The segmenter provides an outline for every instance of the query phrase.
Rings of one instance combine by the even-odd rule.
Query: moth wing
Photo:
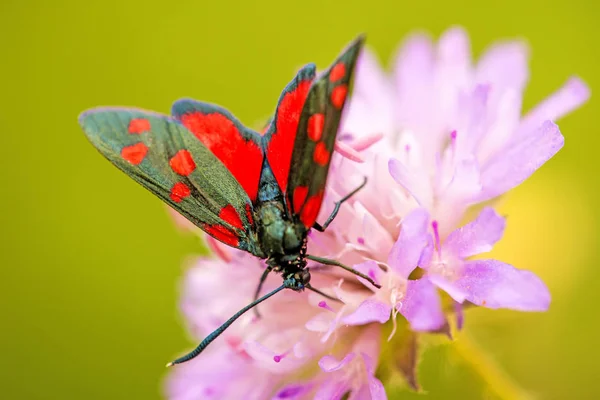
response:
[[[262,252],[258,244],[253,216],[253,206],[248,194],[222,162],[191,132],[176,119],[160,114],[132,108],[96,108],[82,113],[79,121],[87,137],[103,156],[120,169],[214,238],[229,245],[262,257]]]

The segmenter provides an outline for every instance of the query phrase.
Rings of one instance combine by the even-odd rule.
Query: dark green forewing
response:
[[[172,106],[172,115],[194,134],[227,168],[246,192],[252,202],[256,202],[261,171],[264,157],[262,148],[261,137],[258,133],[247,128],[227,110],[217,105],[198,101],[191,99],[180,99]]]
[[[312,227],[320,210],[326,183],[332,153],[340,121],[348,93],[356,62],[364,40],[362,35],[349,45],[331,66],[314,80],[310,88],[302,110],[295,139],[287,183],[286,193],[290,209],[296,220],[304,224],[306,228]]]
[[[137,109],[115,108],[99,108],[84,112],[80,117],[79,121],[89,140],[109,161],[159,197],[193,223],[218,240],[262,257],[258,246],[254,227],[252,202],[245,191],[229,171],[201,141],[178,121],[170,117]]]

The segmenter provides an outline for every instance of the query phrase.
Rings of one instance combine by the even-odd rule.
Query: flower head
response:
[[[170,399],[214,398],[225,399],[340,399],[349,392],[349,399],[386,399],[383,386],[375,374],[384,343],[380,341],[381,325],[390,321],[393,335],[400,315],[414,332],[450,332],[438,289],[442,289],[453,299],[460,327],[462,320],[461,304],[467,301],[479,306],[530,311],[547,310],[551,298],[545,286],[535,275],[499,261],[471,258],[489,251],[502,236],[506,221],[490,208],[484,208],[476,219],[458,228],[471,206],[491,200],[521,183],[563,146],[563,137],[553,121],[581,104],[590,96],[587,87],[577,78],[570,79],[563,88],[521,118],[521,99],[528,77],[526,47],[518,42],[501,43],[489,49],[476,64],[471,61],[467,35],[461,29],[450,29],[436,45],[424,35],[412,36],[399,51],[390,76],[383,73],[371,53],[364,51],[358,63],[353,94],[343,120],[329,174],[328,185],[318,222],[325,220],[338,200],[354,190],[367,176],[367,187],[342,204],[337,217],[325,233],[309,231],[308,253],[337,260],[362,272],[381,285],[381,290],[343,270],[311,262],[312,284],[330,298],[313,293],[286,291],[259,306],[261,319],[250,311],[235,322],[202,356],[178,367],[169,381],[168,392]],[[230,249],[208,237],[209,244],[219,258],[203,258],[189,271],[185,281],[182,309],[194,335],[201,339],[251,300],[265,263],[249,255]],[[413,364],[403,370],[412,386],[416,387]],[[280,277],[269,276],[264,291],[278,287]],[[414,339],[409,346],[413,355],[416,344]]]
[[[476,63],[472,62],[467,34],[459,27],[445,31],[436,45],[425,35],[414,35],[405,42],[394,61],[392,73],[388,75],[382,71],[372,53],[364,50],[357,66],[355,88],[341,131],[346,147],[353,148],[375,136],[382,139],[368,151],[359,153],[366,164],[353,166],[346,162],[340,167],[345,175],[357,174],[350,169],[369,171],[371,192],[386,192],[383,200],[364,202],[368,210],[396,221],[417,205],[426,208],[440,224],[440,233],[443,237],[462,220],[468,207],[497,197],[524,181],[562,147],[564,139],[554,121],[584,103],[589,97],[589,90],[579,78],[570,78],[560,90],[521,117],[522,96],[528,79],[528,50],[522,42],[503,42],[490,47]],[[336,181],[336,190],[346,191],[351,185]]]

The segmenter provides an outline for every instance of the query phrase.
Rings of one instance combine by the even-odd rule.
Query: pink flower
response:
[[[345,116],[330,171],[327,191],[318,221],[323,222],[339,199],[354,190],[367,176],[368,186],[342,205],[336,219],[324,233],[310,231],[307,252],[351,265],[381,284],[381,290],[338,268],[311,264],[312,285],[342,302],[331,301],[313,293],[285,291],[259,305],[261,319],[252,312],[244,314],[198,358],[176,367],[166,388],[170,399],[340,399],[349,391],[349,399],[386,399],[382,383],[373,375],[381,353],[380,326],[390,320],[395,332],[398,314],[405,318],[413,332],[449,332],[438,289],[446,291],[458,305],[467,301],[479,306],[534,311],[547,310],[551,298],[545,286],[535,275],[495,260],[471,260],[472,256],[489,251],[502,236],[505,221],[489,208],[484,209],[476,220],[456,229],[470,206],[495,198],[521,183],[563,146],[563,137],[552,121],[582,104],[590,94],[585,84],[573,77],[562,89],[521,118],[521,99],[527,78],[527,49],[519,42],[502,43],[489,49],[475,65],[471,63],[467,36],[461,29],[450,29],[435,46],[426,36],[412,36],[400,50],[391,76],[384,75],[371,53],[364,52],[357,67],[354,92]],[[182,309],[194,336],[200,340],[251,300],[265,264],[251,255],[230,249],[208,237],[208,243],[219,259],[201,258],[185,278]],[[263,293],[279,285],[281,277],[270,274]],[[456,309],[461,325],[462,311],[459,305]],[[407,376],[414,388],[415,376]]]
[[[365,163],[361,165],[341,161],[340,174],[351,176],[367,173],[370,177],[369,191],[386,195],[361,202],[376,217],[396,221],[417,205],[426,208],[439,223],[442,237],[446,236],[462,219],[468,206],[495,198],[521,183],[556,153],[563,146],[564,139],[554,121],[584,103],[589,97],[589,89],[579,78],[572,78],[559,90],[523,116],[521,112],[522,97],[528,78],[528,49],[522,42],[503,42],[490,47],[476,63],[472,62],[467,34],[461,28],[453,28],[444,33],[436,45],[425,35],[414,35],[407,40],[394,60],[392,73],[388,76],[380,69],[374,55],[364,50],[357,66],[354,92],[341,129],[342,146],[338,146],[350,159],[357,159],[355,152]],[[336,193],[345,192],[354,184],[336,180],[334,186]],[[367,151],[352,151],[361,148],[374,137],[383,138]]]

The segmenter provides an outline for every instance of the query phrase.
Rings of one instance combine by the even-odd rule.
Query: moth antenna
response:
[[[193,350],[187,354],[165,365],[168,367],[186,362],[196,357],[210,344],[219,336],[236,320],[246,312],[262,302],[276,294],[282,290],[289,287],[289,285],[284,284],[271,292],[247,305],[235,314],[219,327],[211,333]]]
[[[310,260],[318,262],[326,265],[337,266],[346,270],[347,271],[352,273],[366,280],[374,286],[379,289],[381,288],[381,285],[374,281],[374,279],[366,275],[361,272],[354,269],[338,261],[316,256],[311,255],[307,255],[306,258]]]
[[[318,289],[307,283],[306,288],[328,299],[336,302],[343,303],[340,299],[334,297],[329,295]]]

